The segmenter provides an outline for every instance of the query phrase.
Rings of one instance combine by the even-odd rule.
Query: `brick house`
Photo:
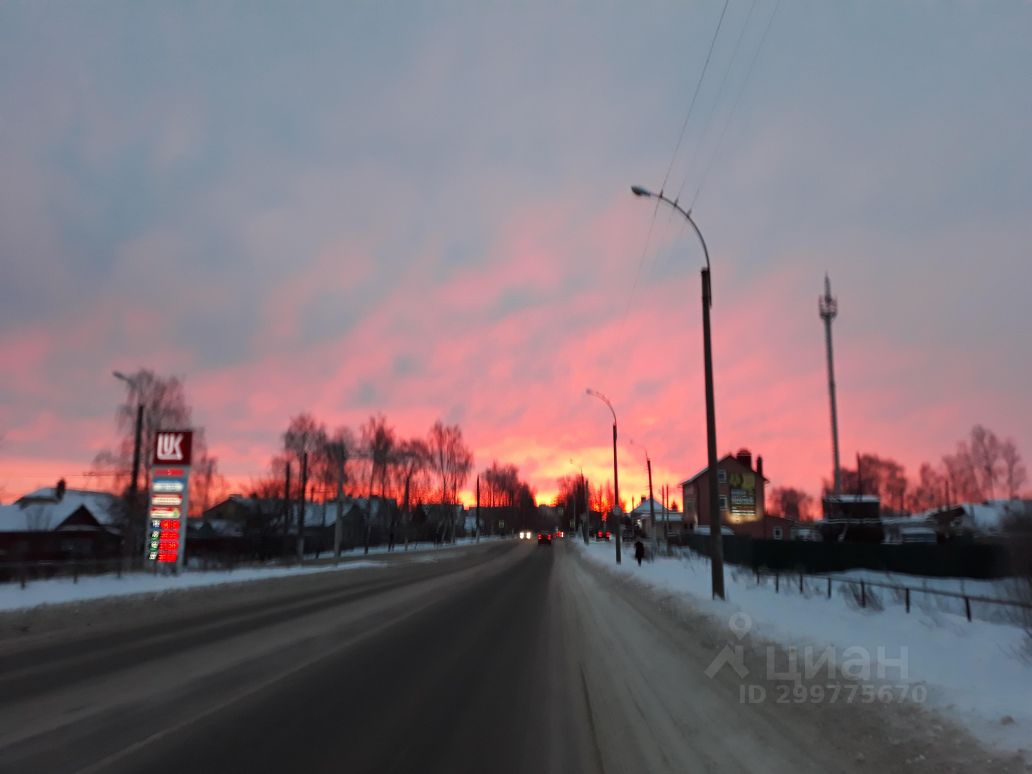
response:
[[[757,455],[754,469],[752,454],[748,449],[740,449],[736,455],[728,454],[718,460],[717,470],[719,503],[722,526],[729,527],[736,535],[745,535],[762,539],[789,539],[794,522],[787,518],[767,515],[765,511],[765,487],[768,482],[763,473],[763,458]],[[709,525],[709,511],[708,467],[681,483],[684,518],[689,525]]]

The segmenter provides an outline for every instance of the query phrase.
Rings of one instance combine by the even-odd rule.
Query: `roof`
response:
[[[98,492],[86,490],[68,489],[59,501],[53,488],[44,488],[24,496],[12,505],[0,506],[0,531],[45,531],[57,529],[64,521],[81,507],[85,508],[98,523],[106,527],[117,526],[119,519],[118,507],[120,500],[116,495],[106,492]]]
[[[855,502],[880,503],[880,496],[876,494],[860,494],[844,493],[840,495],[829,494],[824,496],[824,500],[830,502],[848,503]]]
[[[763,479],[764,482],[769,482],[769,479],[756,471],[753,467],[745,465],[733,454],[727,454],[718,459],[717,464],[718,468],[730,459],[744,467]],[[691,477],[680,482],[679,486],[682,487],[695,481],[708,471],[708,465]]]
[[[656,518],[663,521],[676,520],[681,520],[683,514],[679,511],[664,508],[662,504],[653,498],[647,498],[630,512],[632,514],[645,517],[650,517],[652,512],[650,508],[650,500],[653,505]]]

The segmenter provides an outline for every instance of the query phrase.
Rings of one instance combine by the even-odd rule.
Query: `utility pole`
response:
[[[343,490],[345,467],[344,455],[340,452],[337,456],[338,469],[337,472],[337,487],[336,520],[334,534],[334,548],[335,558],[339,560],[341,553],[343,509]],[[337,452],[344,448],[341,440],[341,448]]]
[[[590,518],[591,514],[590,505],[590,492],[588,482],[582,471],[581,476],[583,489],[584,509],[583,538],[585,545],[589,545]]]
[[[823,296],[819,298],[819,315],[824,322],[826,343],[828,377],[831,413],[833,451],[834,493],[837,499],[841,496],[841,476],[837,420],[836,389],[834,374],[832,334],[832,322],[837,315],[837,299],[831,295],[830,280],[826,273],[825,280],[825,291]]]
[[[298,523],[297,554],[298,564],[303,563],[304,553],[304,533],[306,501],[307,472],[308,452],[302,452],[301,458],[300,485],[301,496]]]
[[[655,515],[652,478],[651,461],[646,452],[649,487],[650,512],[653,537],[653,543],[654,557],[658,556],[658,549],[659,545],[658,536],[658,525],[656,524]]]
[[[621,565],[622,523],[622,512],[620,506],[618,478],[617,451],[617,424],[614,415],[613,432],[613,447],[614,457],[613,461],[614,475],[614,497],[613,512],[617,522],[616,557],[616,563]]]
[[[144,412],[144,402],[139,402],[137,408],[135,427],[134,447],[132,469],[132,478],[130,484],[130,519],[132,527],[129,531],[130,539],[133,544],[132,548],[134,555],[138,554],[135,536],[141,521],[140,517],[142,509],[139,494],[138,478],[141,459],[142,431]]]
[[[283,526],[283,551],[285,555],[288,553],[289,534],[291,518],[291,505],[291,475],[292,463],[288,459],[286,463],[284,497]]]
[[[479,512],[480,508],[480,476],[478,473],[476,485],[476,499],[475,522],[475,538],[477,543],[479,543],[480,537],[479,531],[480,521],[480,516]]]

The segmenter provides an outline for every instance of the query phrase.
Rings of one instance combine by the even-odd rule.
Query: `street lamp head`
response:
[[[640,186],[631,186],[632,193],[636,196],[648,198],[652,197],[654,194],[646,188]]]
[[[129,383],[131,383],[132,380],[122,372],[116,370],[111,373],[117,379]]]

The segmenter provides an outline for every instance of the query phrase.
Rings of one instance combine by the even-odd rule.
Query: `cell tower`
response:
[[[819,298],[819,313],[825,325],[829,390],[830,397],[834,471],[834,495],[841,496],[841,474],[840,470],[835,380],[834,375],[832,333],[832,322],[837,315],[837,299],[831,296],[830,279],[826,273],[824,295]]]

